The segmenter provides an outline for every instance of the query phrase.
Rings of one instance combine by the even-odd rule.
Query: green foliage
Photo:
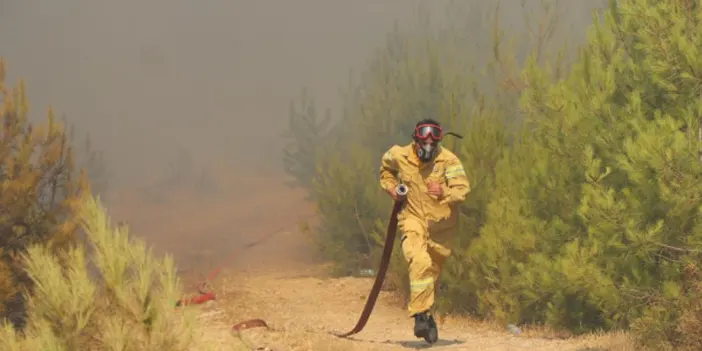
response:
[[[143,242],[129,238],[126,228],[112,229],[108,218],[99,201],[91,196],[85,198],[78,218],[87,238],[86,243],[71,247],[62,261],[42,245],[33,245],[22,255],[25,267],[35,286],[33,293],[27,296],[29,308],[29,322],[23,333],[17,333],[11,325],[5,323],[0,330],[0,349],[11,351],[40,350],[189,350],[195,340],[193,325],[194,319],[191,311],[174,308],[174,303],[181,295],[181,288],[173,261],[169,256],[157,260]],[[98,272],[99,280],[94,275]]]
[[[328,132],[331,120],[330,113],[328,110],[323,118],[320,118],[314,101],[309,95],[306,90],[303,90],[300,100],[299,110],[295,104],[291,102],[289,110],[289,114],[288,129],[283,133],[283,137],[289,140],[283,151],[283,164],[286,172],[295,179],[298,185],[310,188],[314,175],[315,166],[319,155],[325,144],[325,138]]]
[[[523,108],[531,117],[529,140],[525,139],[498,168],[497,188],[500,193],[489,204],[488,221],[470,248],[470,274],[481,281],[476,287],[481,314],[504,320],[545,323],[579,332],[602,328],[633,328],[646,344],[676,343],[681,337],[680,315],[695,295],[688,277],[683,274],[685,267],[699,265],[701,185],[698,136],[700,103],[700,45],[695,34],[699,29],[698,9],[689,8],[691,1],[627,1],[615,6],[592,28],[589,41],[567,78],[553,84],[548,69],[531,64],[525,70],[528,88],[523,92]]]
[[[515,137],[514,132],[521,122],[518,101],[523,84],[519,76],[520,58],[510,53],[523,49],[531,40],[547,43],[555,25],[549,22],[548,31],[535,31],[543,24],[531,24],[535,30],[533,40],[526,34],[518,38],[516,47],[507,42],[500,26],[500,11],[492,5],[477,1],[471,3],[469,11],[463,13],[465,3],[455,3],[446,10],[450,15],[465,14],[468,18],[454,17],[438,26],[426,11],[421,11],[413,25],[404,27],[399,24],[387,35],[385,44],[375,51],[356,81],[350,82],[341,113],[319,151],[313,168],[310,158],[305,158],[303,169],[316,171],[311,189],[320,215],[321,224],[317,240],[323,256],[337,262],[339,272],[352,272],[359,268],[376,264],[391,205],[390,199],[378,186],[377,169],[380,156],[392,145],[406,143],[417,120],[430,116],[439,119],[446,128],[467,136],[461,142],[447,137],[443,145],[457,153],[464,163],[475,189],[462,209],[464,220],[457,241],[456,260],[448,261],[446,282],[448,289],[441,304],[443,309],[466,309],[465,303],[454,304],[467,292],[461,256],[486,219],[485,214],[494,182],[496,165]],[[404,262],[398,248],[395,253],[390,280],[406,289]],[[291,120],[290,129],[311,130],[308,122]],[[302,164],[303,157],[298,154],[295,158],[298,165]],[[548,52],[548,45],[541,44],[540,51]],[[556,17],[548,11],[536,15]]]
[[[320,242],[326,257],[334,259],[345,271],[374,265],[380,249],[391,207],[391,200],[378,188],[377,169],[380,155],[394,143],[406,143],[415,122],[424,117],[450,111],[453,94],[462,92],[457,89],[446,88],[450,84],[448,72],[442,71],[434,41],[428,39],[437,34],[420,30],[410,33],[406,33],[397,28],[387,36],[386,47],[374,54],[366,71],[362,72],[360,81],[355,88],[364,94],[350,94],[358,108],[350,109],[340,122],[343,127],[336,130],[335,138],[339,141],[334,148],[327,149],[317,164],[314,186],[314,195],[321,215]],[[444,62],[446,67],[460,62]],[[419,24],[425,26],[430,25],[426,21]]]
[[[45,124],[29,124],[27,101],[22,83],[12,91],[4,82],[4,62],[0,60],[0,114],[3,124],[0,136],[0,349],[10,351],[63,350],[189,350],[193,346],[206,350],[210,343],[200,339],[195,330],[191,311],[174,308],[175,303],[182,295],[172,258],[156,259],[141,241],[130,240],[125,226],[112,230],[104,209],[92,196],[85,168],[76,176],[74,160],[73,134],[56,121],[50,109]],[[93,171],[101,171],[101,155],[87,143],[83,149],[82,164]],[[247,349],[243,343],[239,343],[239,349]],[[84,240],[77,240],[79,232]]]
[[[2,131],[0,137],[0,318],[8,318],[19,328],[24,324],[24,303],[21,292],[25,289],[31,289],[31,283],[24,271],[20,258],[28,246],[39,244],[48,245],[53,251],[59,251],[75,241],[77,224],[73,218],[77,207],[78,196],[90,187],[84,173],[76,174],[73,149],[66,129],[55,120],[50,109],[45,124],[30,124],[28,118],[28,106],[23,84],[13,89],[4,84],[5,70],[4,61],[0,60],[0,116],[2,120]]]
[[[358,145],[358,149],[347,150],[348,154],[331,154],[319,163],[319,169],[325,173],[317,175],[313,187],[320,220],[320,230],[317,242],[324,257],[328,259],[332,259],[339,264],[338,270],[346,272],[355,270],[362,267],[367,268],[372,264],[373,251],[378,245],[373,231],[376,229],[376,216],[384,214],[389,218],[389,209],[380,208],[377,204],[383,202],[380,194],[373,185],[374,173],[360,171],[371,168],[375,165],[370,159],[358,156],[366,154]],[[349,172],[349,167],[359,171]]]
[[[408,136],[418,118],[436,117],[449,129],[465,135],[464,141],[446,140],[445,146],[455,151],[464,163],[473,189],[461,210],[461,226],[443,276],[444,289],[439,302],[439,310],[461,312],[504,322],[545,324],[578,333],[601,329],[631,328],[647,345],[695,349],[702,341],[693,335],[702,329],[697,271],[700,264],[702,191],[701,174],[702,52],[699,2],[687,0],[621,0],[597,11],[584,46],[564,27],[574,22],[566,15],[575,9],[570,2],[542,2],[539,15],[533,16],[534,6],[524,3],[525,26],[502,30],[500,12],[476,1],[467,13],[455,2],[445,26],[436,26],[424,12],[410,28],[396,27],[373,56],[346,98],[342,115],[330,138],[337,141],[317,158],[313,190],[322,219],[318,240],[323,253],[348,271],[371,263],[377,255],[392,202],[378,186],[377,167],[381,154],[393,144],[410,142]],[[398,248],[389,277],[394,283],[406,286],[406,271]],[[567,40],[570,50],[555,51]],[[511,46],[504,40],[509,37],[515,38]]]

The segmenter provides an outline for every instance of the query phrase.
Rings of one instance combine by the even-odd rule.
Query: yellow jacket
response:
[[[414,151],[414,143],[403,146],[393,145],[382,157],[380,171],[380,186],[389,193],[400,181],[408,187],[407,200],[401,216],[412,215],[425,221],[438,222],[450,218],[457,221],[457,213],[455,209],[459,203],[463,202],[470,191],[470,185],[462,164],[459,158],[449,150],[441,147],[433,162],[424,164],[419,160]],[[441,198],[427,194],[427,183],[432,181],[440,183],[444,193]]]

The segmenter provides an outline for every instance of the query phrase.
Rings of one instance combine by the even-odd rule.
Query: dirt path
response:
[[[177,204],[134,211],[135,205],[126,207],[139,214],[129,217],[127,210],[120,213],[137,222],[137,226],[150,235],[148,239],[163,250],[173,252],[186,278],[186,290],[194,292],[194,283],[203,278],[219,264],[228,264],[211,285],[217,294],[217,300],[198,307],[203,327],[203,337],[218,345],[217,350],[237,350],[238,337],[250,345],[245,349],[286,351],[307,350],[321,351],[370,350],[410,350],[427,348],[426,344],[412,335],[412,323],[400,302],[387,292],[382,292],[368,324],[362,332],[348,339],[340,339],[328,333],[350,330],[357,321],[373,282],[373,278],[331,278],[326,276],[324,265],[314,262],[308,241],[298,228],[300,219],[310,219],[314,212],[311,206],[305,203],[302,192],[286,188],[283,184],[258,178],[245,187],[253,190],[263,184],[278,184],[261,193],[252,192],[244,199],[238,198],[236,202],[210,199],[206,202],[172,201]],[[574,340],[547,339],[540,333],[511,334],[505,329],[462,319],[446,319],[439,327],[441,340],[430,348],[441,350],[631,350],[625,337],[620,335],[593,336]],[[230,329],[234,323],[251,318],[263,318],[272,329],[251,329],[234,336]],[[162,218],[159,222],[150,218]]]
[[[372,284],[372,278],[325,278],[319,268],[311,267],[307,270],[294,270],[230,272],[220,282],[221,289],[219,300],[203,307],[203,313],[217,314],[216,328],[223,330],[234,322],[251,318],[263,318],[270,326],[272,330],[252,329],[242,332],[242,337],[251,345],[257,347],[267,347],[273,350],[328,350],[333,351],[355,350],[411,350],[428,348],[423,340],[415,339],[411,332],[412,322],[390,293],[382,293],[370,320],[362,332],[348,339],[340,339],[328,333],[334,331],[347,331],[355,324]],[[477,323],[458,319],[445,321],[440,327],[440,341],[430,349],[445,350],[592,350],[626,349],[615,347],[617,342],[627,343],[623,337],[609,336],[584,338],[579,340],[552,340],[526,335],[515,335]]]

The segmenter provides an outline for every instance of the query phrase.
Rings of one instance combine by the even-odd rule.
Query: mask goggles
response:
[[[418,140],[425,140],[431,137],[435,141],[441,141],[444,135],[443,131],[440,127],[433,124],[425,124],[415,127],[414,138]]]

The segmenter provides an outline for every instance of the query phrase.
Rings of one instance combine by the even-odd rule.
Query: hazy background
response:
[[[349,1],[345,0],[229,0],[154,0],[96,1],[0,0],[0,55],[6,58],[11,82],[22,77],[27,84],[33,118],[44,118],[48,104],[77,125],[80,133],[89,132],[104,152],[113,175],[109,187],[142,182],[144,178],[161,171],[177,146],[186,148],[197,163],[226,162],[240,166],[243,172],[254,172],[263,167],[277,166],[280,162],[278,135],[285,124],[290,100],[299,97],[301,87],[308,87],[322,106],[335,108],[338,88],[346,84],[350,67],[360,67],[371,49],[382,42],[396,19],[410,19],[419,3],[431,4],[420,0]],[[448,1],[432,1],[431,6],[443,11]]]
[[[396,20],[411,20],[420,4],[441,17],[452,0],[149,0],[98,1],[78,0],[0,0],[0,55],[7,59],[10,81],[23,78],[27,84],[33,118],[44,118],[49,104],[76,125],[79,133],[89,132],[95,140],[96,147],[104,151],[112,176],[108,186],[113,189],[129,184],[142,184],[164,170],[179,148],[186,150],[198,167],[203,164],[228,163],[249,173],[280,166],[280,133],[287,120],[290,101],[299,97],[301,88],[307,87],[320,108],[329,107],[338,112],[338,88],[347,85],[350,68],[361,69],[371,50],[381,44]],[[501,1],[502,25],[523,26],[522,0]],[[567,0],[561,10],[570,21],[590,21],[590,1]],[[528,7],[540,7],[541,0],[526,0]],[[461,12],[451,16],[467,17]]]
[[[315,214],[311,204],[303,204],[304,188],[293,192],[282,185],[281,133],[287,124],[289,104],[300,97],[302,87],[308,88],[320,110],[327,107],[335,113],[339,112],[339,89],[348,86],[350,69],[364,70],[373,50],[382,45],[396,21],[411,22],[422,5],[440,22],[453,2],[463,4],[448,11],[453,20],[440,23],[463,27],[466,45],[483,42],[483,48],[460,48],[471,62],[490,57],[492,40],[487,30],[476,31],[476,18],[465,11],[484,11],[497,3],[477,0],[127,0],[115,1],[63,0],[0,0],[0,55],[7,60],[11,84],[22,77],[27,84],[33,120],[44,120],[49,104],[78,128],[79,137],[89,132],[97,148],[104,152],[111,176],[107,186],[111,219],[128,223],[133,232],[148,239],[158,251],[174,253],[181,269],[200,274],[225,261],[237,250],[269,234],[297,232],[301,222],[311,221]],[[594,0],[562,0],[556,15],[566,23],[554,35],[562,42],[577,43],[591,17]],[[542,7],[542,0],[501,0],[500,24],[521,35],[533,29],[525,22],[524,3],[532,10]],[[296,251],[284,238],[275,237],[281,251]],[[526,56],[529,41],[516,44]],[[237,253],[238,265],[251,261]],[[213,164],[225,164],[225,172],[219,172]],[[568,26],[580,27],[574,34],[567,30]],[[482,26],[492,26],[489,20],[481,19]],[[273,170],[279,173],[253,176]]]

